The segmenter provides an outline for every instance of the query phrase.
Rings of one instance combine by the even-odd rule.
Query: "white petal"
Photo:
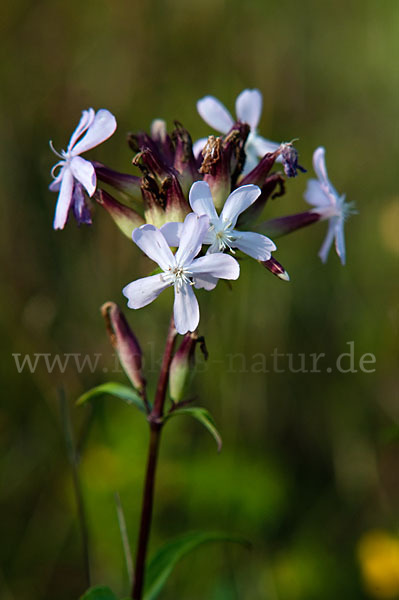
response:
[[[95,191],[97,183],[95,170],[92,164],[88,161],[76,155],[71,161],[70,168],[74,177],[83,185],[90,197],[92,197]]]
[[[193,145],[193,153],[196,159],[197,158],[201,155],[200,154],[208,141],[208,138],[200,138],[200,139],[196,141]]]
[[[267,236],[253,232],[241,232],[235,231],[234,234],[236,238],[233,243],[233,247],[237,248],[246,254],[258,260],[265,261],[270,259],[272,252],[276,250],[275,244]]]
[[[341,218],[336,225],[335,236],[335,243],[336,251],[341,261],[342,265],[345,265],[346,261],[346,253],[344,233],[344,220],[345,219]]]
[[[88,108],[90,109],[82,111],[82,116],[77,127],[71,136],[70,141],[68,145],[67,152],[69,153],[73,147],[86,130],[88,129],[94,120],[95,116],[95,112],[93,108]]]
[[[221,102],[212,96],[206,96],[197,102],[197,108],[198,112],[205,122],[213,128],[218,131],[225,134],[230,130],[234,123],[233,118]]]
[[[262,95],[260,91],[256,89],[251,90],[246,88],[237,98],[236,101],[236,115],[238,120],[245,123],[248,123],[252,129],[256,129],[259,123],[262,110]]]
[[[307,202],[312,205],[318,207],[327,207],[331,204],[330,200],[330,196],[326,195],[322,186],[319,181],[314,179],[310,179],[307,183],[307,187],[304,193],[304,197]]]
[[[335,225],[334,219],[330,219],[328,226],[328,230],[325,239],[319,252],[319,256],[324,264],[327,260],[329,252],[335,236]]]
[[[189,331],[195,331],[199,322],[199,306],[191,285],[187,284],[182,286],[179,290],[175,289],[174,314],[175,326],[178,333],[183,335]]]
[[[267,153],[272,153],[276,151],[280,146],[280,144],[269,140],[258,135],[254,135],[251,141],[251,143],[256,152],[259,157],[263,157]],[[277,160],[281,161],[281,156]]]
[[[175,264],[175,259],[173,254],[170,249],[166,240],[162,233],[155,226],[147,224],[135,229],[132,234],[132,239],[148,257],[159,265],[164,271],[168,270],[170,266]]]
[[[139,309],[149,304],[156,299],[161,292],[172,284],[164,282],[161,274],[154,275],[139,279],[130,283],[123,288],[122,293],[128,300],[128,308]]]
[[[226,201],[220,216],[226,223],[230,223],[233,228],[237,221],[238,216],[245,210],[252,205],[261,193],[261,189],[257,186],[251,184],[239,187],[230,194]]]
[[[203,274],[196,276],[193,279],[194,283],[194,287],[197,289],[204,289],[208,291],[209,291],[213,290],[216,286],[218,282],[218,278],[213,277],[210,275],[206,274]]]
[[[325,193],[330,196],[330,203],[336,203],[338,195],[335,189],[329,180],[325,163],[325,151],[324,147],[319,147],[314,151],[313,158],[313,164],[314,170]]]
[[[183,222],[169,222],[161,226],[160,230],[167,242],[170,247],[178,247],[180,243],[181,236],[181,232],[183,227]]]
[[[218,217],[214,204],[210,188],[207,182],[203,181],[197,181],[191,186],[189,194],[189,202],[192,209],[197,215],[208,215],[210,220],[219,218]]]
[[[115,117],[106,109],[100,109],[96,114],[94,119],[87,131],[85,135],[71,150],[72,155],[76,156],[98,145],[110,137],[114,132],[117,126]]]
[[[190,265],[193,259],[200,251],[209,227],[209,219],[207,215],[198,216],[194,213],[189,213],[186,217],[183,225],[179,247],[175,255],[176,263],[181,266]]]
[[[54,229],[63,229],[67,220],[69,210],[72,200],[73,189],[74,181],[72,173],[68,167],[63,170],[63,175],[57,202],[53,226]]]
[[[210,275],[213,277],[232,280],[238,279],[240,272],[240,268],[238,263],[231,255],[220,253],[208,254],[193,261],[190,267],[190,270],[193,275],[195,280],[197,275]]]

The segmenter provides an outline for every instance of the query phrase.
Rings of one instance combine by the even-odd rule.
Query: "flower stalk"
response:
[[[156,474],[162,427],[163,425],[162,420],[170,369],[177,332],[175,328],[173,315],[172,316],[167,337],[158,384],[155,397],[153,408],[148,418],[150,426],[150,433],[144,489],[141,515],[139,536],[136,556],[133,587],[131,596],[133,600],[141,600],[144,586],[145,569],[147,552],[152,520]]]

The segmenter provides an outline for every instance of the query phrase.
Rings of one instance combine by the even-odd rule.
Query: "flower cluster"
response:
[[[128,143],[134,154],[132,161],[137,174],[120,173],[98,162],[83,159],[80,155],[109,138],[116,130],[116,120],[109,111],[102,109],[96,112],[92,109],[85,111],[65,150],[58,154],[60,160],[53,168],[50,189],[59,192],[54,221],[54,229],[63,229],[71,210],[79,223],[91,224],[91,216],[85,192],[107,211],[124,234],[134,241],[159,267],[157,274],[131,282],[123,290],[130,308],[140,308],[150,303],[165,289],[173,286],[175,293],[174,314],[177,331],[182,334],[195,331],[199,321],[199,309],[193,288],[214,289],[219,279],[238,279],[240,270],[238,262],[233,256],[238,251],[255,259],[282,279],[288,280],[288,274],[272,255],[277,247],[269,236],[276,237],[321,220],[329,220],[327,237],[319,254],[324,262],[333,241],[343,264],[346,258],[342,224],[350,211],[342,196],[338,195],[328,179],[324,159],[324,148],[319,148],[314,152],[313,163],[318,180],[310,179],[305,194],[305,200],[313,206],[311,210],[270,220],[259,224],[255,223],[269,200],[284,194],[286,177],[295,177],[299,171],[306,172],[298,163],[298,154],[292,142],[278,144],[259,136],[258,129],[262,106],[262,96],[258,90],[244,90],[236,100],[236,122],[222,104],[213,96],[206,96],[197,103],[198,112],[207,124],[223,135],[211,135],[192,144],[191,134],[177,121],[170,135],[163,120],[154,120],[150,133],[141,132],[128,135]],[[284,172],[271,169],[281,162]]]

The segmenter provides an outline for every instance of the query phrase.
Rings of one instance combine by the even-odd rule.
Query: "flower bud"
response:
[[[162,224],[169,222],[183,222],[186,216],[191,210],[191,209],[184,195],[178,179],[177,177],[171,176],[170,178],[166,179],[161,188],[161,195],[164,205],[164,220]]]
[[[127,203],[132,199],[134,208],[137,203],[142,201],[142,197],[140,187],[140,178],[136,176],[117,172],[96,161],[92,161],[98,179],[103,182],[111,186],[126,196]]]
[[[241,228],[245,225],[251,224],[257,220],[261,214],[266,204],[270,197],[273,199],[281,196],[285,193],[285,189],[284,185],[285,181],[280,173],[273,173],[267,177],[264,184],[261,189],[261,193],[254,203],[245,210],[239,217],[237,223],[238,228]],[[277,191],[274,190],[278,187]]]
[[[112,218],[121,231],[130,239],[132,238],[132,231],[145,223],[144,219],[134,210],[120,203],[104,190],[99,189],[95,193],[94,197],[98,204],[102,205]]]
[[[190,188],[193,182],[199,180],[200,178],[195,159],[193,153],[191,136],[188,132],[179,122],[175,121],[175,128],[172,134],[172,138],[175,145],[175,152],[173,165],[179,174],[179,181],[184,194],[188,194]]]
[[[220,212],[226,199],[231,191],[231,181],[230,166],[227,157],[223,151],[222,137],[209,136],[207,142],[202,151],[203,161],[200,170],[204,175],[203,179],[208,183],[211,190],[212,196],[216,209]]]
[[[144,213],[146,222],[160,228],[165,223],[165,214],[159,187],[158,182],[149,174],[142,177],[141,187],[144,204]]]
[[[173,164],[174,148],[172,141],[169,135],[167,134],[166,123],[163,119],[155,119],[151,125],[151,138],[155,145],[158,150],[164,158],[165,162],[170,165]]]
[[[166,163],[160,153],[156,149],[152,149],[148,147],[145,147],[134,157],[133,162],[134,165],[139,167],[144,176],[149,175],[155,179],[160,186],[165,180],[165,179],[173,175],[177,176],[178,175],[177,171]]]
[[[191,374],[195,364],[195,347],[199,340],[197,334],[195,333],[188,333],[185,335],[181,344],[174,356],[171,363],[169,377],[169,392],[172,399],[175,403],[177,403],[183,400],[190,378],[190,374]]]
[[[301,228],[312,224],[323,219],[323,217],[314,209],[304,212],[286,216],[274,218],[259,224],[255,226],[256,231],[268,236],[275,238],[288,234]]]
[[[221,210],[226,200],[237,180],[241,172],[245,162],[245,156],[244,147],[249,131],[249,125],[242,123],[236,123],[226,136],[216,138],[211,135],[202,151],[203,161],[200,170],[204,175],[203,179],[209,184],[216,209]]]
[[[246,175],[239,181],[240,186],[250,184],[258,185],[261,188],[264,184],[266,178],[274,164],[276,159],[280,153],[280,149],[272,153],[266,153],[264,157],[260,161],[256,167]]]
[[[101,312],[105,320],[108,334],[112,345],[115,349],[119,358],[121,365],[135,388],[140,391],[144,390],[146,383],[142,373],[142,353],[139,344],[124,315],[117,304],[112,302],[107,302],[101,306]]]
[[[288,272],[285,269],[277,260],[272,257],[267,261],[260,261],[263,266],[265,267],[272,273],[281,279],[285,281],[289,281],[290,279]]]

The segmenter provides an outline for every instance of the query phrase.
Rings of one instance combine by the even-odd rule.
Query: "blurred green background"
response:
[[[129,173],[131,154],[125,142],[125,132],[148,128],[152,118],[179,119],[197,139],[210,131],[196,113],[195,100],[210,92],[233,110],[236,96],[245,87],[258,87],[265,97],[260,133],[277,142],[298,137],[301,162],[311,172],[312,151],[325,144],[329,174],[336,188],[356,204],[359,214],[347,223],[348,265],[342,268],[334,252],[324,267],[316,256],[327,229],[324,222],[279,240],[276,257],[292,275],[286,284],[248,260],[232,292],[220,284],[213,294],[199,293],[202,317],[199,331],[205,335],[211,359],[195,377],[194,389],[200,403],[213,412],[225,443],[219,456],[209,435],[195,422],[178,418],[167,426],[163,438],[151,550],[172,537],[189,530],[226,530],[251,539],[252,550],[214,545],[196,551],[177,567],[162,597],[219,600],[320,600],[399,597],[399,554],[398,399],[394,392],[398,279],[397,134],[399,9],[396,0],[276,1],[179,0],[139,2],[16,0],[3,3],[0,43],[2,47],[1,139],[0,143],[2,216],[1,338],[2,401],[0,410],[1,454],[1,541],[0,600],[74,600],[86,587],[70,465],[66,452],[57,388],[65,388],[76,438],[85,437],[80,471],[88,510],[93,582],[108,584],[122,596],[128,589],[113,494],[120,492],[132,543],[136,540],[148,430],[141,415],[111,399],[98,400],[93,410],[73,406],[78,394],[111,378],[126,383],[123,373],[112,373],[113,358],[98,307],[108,299],[124,305],[122,286],[145,273],[148,263],[99,208],[95,211],[93,227],[78,227],[72,220],[62,233],[51,230],[56,196],[47,190],[54,158],[47,140],[64,149],[84,107],[107,108],[117,116],[118,130],[108,142],[88,155]],[[172,296],[165,294],[154,305],[127,315],[145,350],[151,388],[169,317]],[[98,369],[78,371],[72,362],[64,372],[48,373],[43,363],[33,372],[18,373],[12,353],[101,353]],[[257,372],[255,354],[268,356],[274,351],[293,354],[296,368],[299,354],[326,353],[322,373]],[[348,349],[353,340],[356,364],[365,352],[376,356],[375,373],[327,373],[325,367]],[[288,182],[288,195],[270,204],[269,217],[307,209],[303,197],[307,175]]]

